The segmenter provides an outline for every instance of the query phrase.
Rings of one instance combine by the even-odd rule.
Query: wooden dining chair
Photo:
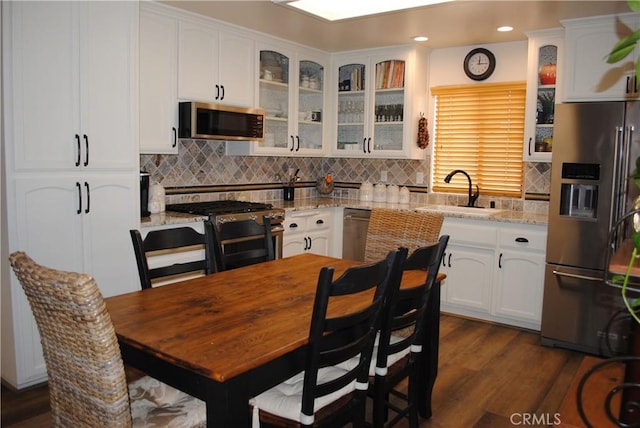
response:
[[[203,402],[147,376],[142,377],[128,386],[120,350],[111,320],[102,296],[94,279],[88,275],[51,269],[39,265],[23,252],[15,252],[10,255],[10,263],[26,295],[37,324],[48,374],[52,427],[100,427],[161,426],[206,427],[206,407]]]
[[[420,368],[424,364],[423,351],[429,346],[426,340],[427,320],[426,314],[431,290],[435,283],[441,262],[449,240],[449,235],[442,235],[436,244],[418,248],[408,257],[402,266],[402,271],[413,270],[426,270],[424,283],[404,285],[389,296],[383,311],[381,327],[377,344],[373,352],[373,360],[368,374],[372,377],[368,394],[373,398],[373,427],[392,427],[406,416],[409,420],[409,427],[418,428],[418,400],[419,388],[426,388],[431,386],[417,384]],[[390,401],[391,395],[404,401],[406,406],[402,407]],[[408,386],[406,392],[399,390],[398,385],[408,377]],[[387,423],[389,409],[395,413],[395,417]]]
[[[320,270],[311,323],[304,371],[251,399],[250,404],[253,409],[254,427],[258,422],[271,426],[341,426],[349,422],[355,427],[363,427],[365,422],[365,409],[368,384],[368,370],[375,337],[379,324],[380,313],[389,291],[399,286],[400,266],[406,256],[406,249],[391,251],[386,258],[381,261],[349,268],[337,279],[333,280],[334,269],[326,266]],[[346,295],[362,293],[368,290],[370,297],[362,299],[362,304],[347,313],[328,316],[332,311],[332,302]],[[348,369],[336,368],[336,363],[357,357],[359,363]]]
[[[191,227],[180,227],[150,231],[143,240],[140,231],[134,229],[130,231],[142,289],[146,289],[158,284],[162,285],[195,276],[210,274],[217,272],[213,227],[210,221],[204,220],[204,233],[200,233]],[[178,263],[166,261],[168,256],[179,257],[182,261]]]
[[[275,252],[270,219],[265,216],[261,225],[253,219],[220,223],[214,227],[214,247],[218,271],[222,271],[275,259]]]
[[[444,217],[441,213],[404,211],[384,208],[372,208],[366,239],[364,260],[368,262],[382,259],[392,249],[404,247],[411,252],[417,248],[434,243],[438,241]]]

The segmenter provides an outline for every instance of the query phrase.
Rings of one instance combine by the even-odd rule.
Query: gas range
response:
[[[285,209],[277,208],[273,208],[273,204],[265,203],[231,200],[221,200],[219,201],[212,201],[176,204],[170,204],[166,206],[166,210],[178,212],[209,216],[209,218],[214,224],[219,223],[252,219],[262,223],[262,219],[265,215],[270,218],[272,224],[280,225],[284,219]]]

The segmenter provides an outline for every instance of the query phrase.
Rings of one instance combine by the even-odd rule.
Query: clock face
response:
[[[469,52],[465,58],[463,65],[466,75],[474,80],[485,80],[493,73],[496,63],[495,56],[489,50],[482,48],[477,48]]]

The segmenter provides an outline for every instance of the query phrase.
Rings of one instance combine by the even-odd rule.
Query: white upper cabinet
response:
[[[332,123],[335,123],[335,133],[332,144],[331,154],[343,157],[372,157],[420,159],[424,158],[424,151],[419,149],[416,142],[418,121],[421,113],[426,115],[427,79],[427,56],[425,51],[416,47],[403,47],[343,53],[334,55],[332,69],[335,95]]]
[[[324,156],[327,152],[325,144],[327,104],[326,93],[326,72],[329,61],[328,56],[293,45],[272,44],[260,43],[257,49],[258,64],[254,78],[258,83],[257,92],[258,106],[265,110],[265,139],[260,142],[233,142],[227,144],[227,154],[238,154],[292,156]]]
[[[137,142],[137,94],[135,74],[137,58],[137,4],[129,2],[12,2],[10,8],[3,9],[3,13],[8,13],[9,28],[5,29],[12,43],[6,47],[5,58],[10,58],[4,70],[5,90],[12,104],[11,122],[6,124],[10,138],[21,143],[12,145],[8,154],[16,170],[111,169],[129,169],[136,166]]]
[[[178,36],[178,21],[176,17],[156,11],[153,4],[142,3],[140,7],[140,21],[139,38],[140,52],[139,65],[140,117],[140,153],[156,153],[177,154],[178,100],[177,88],[178,80],[177,52]]]
[[[228,31],[219,29],[212,24],[204,24],[182,20],[179,24],[179,51],[178,92],[179,98],[183,100],[226,104],[228,105],[254,107],[255,61],[255,47],[254,40],[248,37]]]
[[[555,104],[560,93],[561,72],[561,60],[563,52],[564,36],[563,29],[553,29],[526,33],[529,37],[528,48],[528,69],[524,148],[523,157],[524,161],[550,162],[552,155]]]
[[[564,89],[564,101],[611,101],[640,98],[640,83],[635,79],[634,66],[640,55],[640,48],[636,46],[635,50],[621,62],[609,64],[605,60],[615,44],[621,37],[631,34],[640,27],[640,13],[625,14],[561,21],[565,28],[566,42]]]

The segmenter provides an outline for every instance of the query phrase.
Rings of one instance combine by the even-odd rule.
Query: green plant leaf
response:
[[[619,40],[614,46],[607,59],[607,63],[615,63],[620,61],[630,54],[634,50],[638,40],[640,39],[640,30],[637,30],[632,34]]]
[[[627,0],[627,2],[629,6],[633,11],[640,12],[640,0]]]
[[[611,277],[610,281],[616,284],[619,284],[624,282],[625,278],[625,276],[620,274],[616,274]]]

